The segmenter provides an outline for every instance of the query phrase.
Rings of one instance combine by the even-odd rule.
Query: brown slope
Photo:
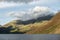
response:
[[[60,12],[58,13],[51,19],[50,22],[49,21],[48,24],[41,27],[35,28],[32,27],[33,29],[25,34],[50,34],[51,33],[51,34],[55,34],[55,32],[57,32],[59,30],[55,31],[57,28],[60,27],[59,25],[60,25]],[[57,34],[59,34],[58,32]],[[59,31],[60,32],[60,31]],[[53,33],[54,32],[54,33]]]

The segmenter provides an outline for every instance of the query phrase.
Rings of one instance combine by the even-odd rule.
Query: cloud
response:
[[[22,5],[27,4],[29,4],[27,5],[26,6],[30,7],[28,5],[33,5],[33,6],[36,5],[34,6],[39,5],[44,5],[48,4],[46,5],[52,4],[52,5],[56,3],[60,3],[60,1],[58,0],[0,0],[0,8],[5,8],[15,6],[20,6],[22,3]]]
[[[36,6],[36,7],[27,11],[15,12],[10,12],[8,15],[11,17],[16,18],[20,20],[27,21],[25,20],[35,19],[39,17],[50,15],[52,15],[53,12],[52,12],[50,8],[46,7]]]
[[[35,1],[38,1],[36,0],[0,0],[1,1],[12,2],[16,2],[23,3],[27,3]]]
[[[31,2],[38,1],[36,0],[0,0],[0,8],[4,8],[11,7],[20,6]]]
[[[59,2],[60,0],[0,0],[1,3],[1,1],[10,2],[15,2],[26,3],[37,1],[41,1],[39,2],[44,3],[47,2],[45,3],[54,2]]]
[[[37,0],[39,1],[34,1],[29,3],[29,4],[34,5],[41,5],[46,6],[44,5],[49,6],[55,6],[57,3],[57,6],[59,2],[60,4],[60,0]]]
[[[19,3],[7,2],[0,2],[0,8],[5,8],[10,7],[19,6],[20,4]]]

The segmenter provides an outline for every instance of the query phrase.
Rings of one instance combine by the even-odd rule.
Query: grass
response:
[[[56,32],[58,32],[59,34],[58,27],[60,27],[60,13],[58,14],[52,18],[52,19],[48,21],[49,20],[45,20],[40,22],[34,22],[36,23],[26,25],[20,24],[19,25],[15,24],[17,22],[15,21],[11,22],[3,26],[6,28],[10,28],[9,27],[14,30],[10,30],[10,32],[18,32],[28,34],[52,34]]]

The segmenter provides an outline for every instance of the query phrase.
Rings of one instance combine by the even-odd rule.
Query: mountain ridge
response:
[[[58,13],[51,18],[52,19],[46,20],[42,20],[44,21],[37,20],[37,21],[33,23],[33,22],[29,24],[24,24],[19,22],[21,20],[17,20],[19,23],[20,24],[17,23],[16,25],[16,20],[11,22],[3,26],[5,27],[1,28],[3,27],[0,28],[1,30],[2,28],[1,32],[4,33],[9,33],[16,34],[14,33],[19,34],[60,34],[60,29],[59,31],[60,27],[60,12],[58,12]],[[3,32],[2,30],[3,30],[6,30]],[[29,19],[29,21],[30,21],[30,20]],[[21,22],[22,22],[23,21],[21,21]]]
[[[57,28],[58,28],[58,25],[60,28],[59,24],[60,26],[60,12],[59,12],[50,20],[51,22],[47,23],[47,25],[42,26],[44,27],[40,27],[36,29],[26,33],[29,34],[59,34],[59,30],[58,33],[54,33],[53,31]]]

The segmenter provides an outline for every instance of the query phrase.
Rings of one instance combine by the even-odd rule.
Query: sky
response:
[[[0,24],[3,25],[11,21],[16,19],[27,20],[34,18],[35,18],[42,15],[42,14],[46,14],[47,11],[48,13],[47,14],[54,12],[56,12],[60,10],[60,0],[0,0]],[[39,14],[36,14],[37,13]]]

